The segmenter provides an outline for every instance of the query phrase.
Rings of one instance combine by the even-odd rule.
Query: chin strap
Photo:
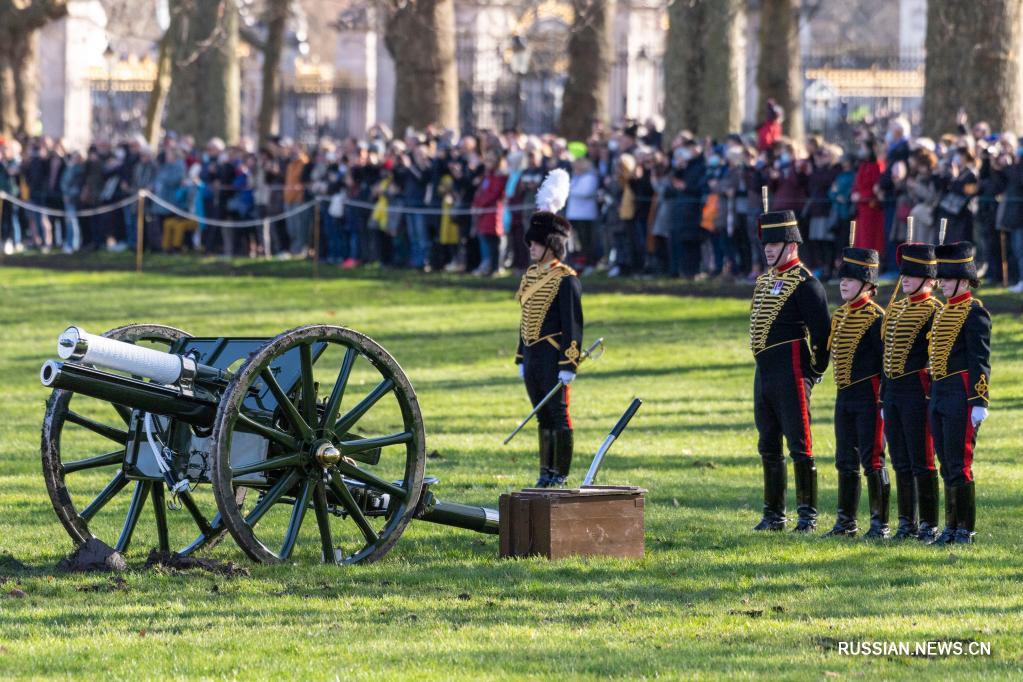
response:
[[[958,294],[960,288],[962,284],[962,280],[957,280],[956,282],[956,286],[952,296],[949,298],[955,298]]]
[[[900,274],[891,295],[887,306],[886,307],[886,314],[890,312],[892,308],[900,290],[903,279],[903,275]]]
[[[778,255],[775,260],[775,262],[770,265],[770,268],[776,268],[787,250],[788,244],[793,242],[786,242],[785,248],[784,246],[782,250],[780,250]]]

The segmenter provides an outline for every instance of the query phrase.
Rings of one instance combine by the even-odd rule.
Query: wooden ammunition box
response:
[[[542,556],[552,560],[571,556],[606,556],[641,559],[644,555],[644,489],[624,486],[590,486],[577,489],[529,489],[500,496],[499,504],[500,558]]]

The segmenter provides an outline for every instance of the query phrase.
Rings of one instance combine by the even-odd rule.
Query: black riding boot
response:
[[[835,524],[831,530],[824,534],[824,537],[845,536],[853,537],[858,533],[857,516],[860,494],[860,478],[858,472],[838,472],[838,497],[837,516]]]
[[[787,482],[787,469],[785,460],[773,461],[762,460],[764,487],[764,494],[763,515],[761,520],[753,529],[758,531],[771,530],[783,530],[786,522],[785,507],[785,501]]]
[[[573,455],[574,443],[574,432],[570,429],[551,432],[555,435],[554,442],[554,463],[550,486],[553,487],[559,487],[564,486],[569,473]]]
[[[910,473],[901,473],[896,471],[897,510],[898,516],[898,527],[895,534],[894,539],[899,540],[913,538],[917,536],[917,499],[916,478]]]
[[[937,538],[939,531],[937,526],[938,520],[939,487],[937,471],[929,471],[916,478],[920,520],[917,539],[926,543],[932,542]]]
[[[539,477],[536,483],[535,487],[540,488],[546,488],[551,486],[551,480],[554,475],[555,436],[556,432],[549,429],[539,428]]]
[[[889,526],[889,509],[890,483],[887,470],[883,468],[876,471],[872,471],[866,474],[870,514],[871,518],[870,527],[864,537],[875,539],[887,539],[890,533]]]
[[[952,489],[956,500],[957,518],[958,523],[955,536],[955,544],[972,544],[975,533],[975,483],[971,481]]]
[[[811,532],[816,529],[818,492],[817,483],[817,473],[815,462],[811,457],[801,461],[794,462],[794,472],[798,520],[793,532]]]
[[[935,539],[933,544],[950,544],[954,542],[956,537],[958,522],[958,515],[956,493],[957,489],[945,484],[944,488],[945,496],[944,502],[945,516],[945,526],[940,535]]]

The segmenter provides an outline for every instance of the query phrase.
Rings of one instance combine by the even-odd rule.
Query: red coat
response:
[[[854,178],[853,192],[859,194],[859,199],[856,203],[856,229],[854,247],[874,249],[881,255],[885,253],[884,211],[881,202],[873,191],[884,170],[884,162],[864,160],[860,165]]]
[[[757,129],[758,143],[758,151],[768,151],[773,145],[782,135],[782,131],[781,122],[777,119],[766,121]]]
[[[503,216],[505,193],[505,188],[508,176],[492,172],[488,172],[483,177],[474,197],[472,205],[475,208],[486,208],[487,211],[476,215],[476,233],[483,236],[503,236]]]

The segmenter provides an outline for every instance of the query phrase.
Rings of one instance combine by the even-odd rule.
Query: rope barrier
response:
[[[39,213],[50,217],[65,218],[70,213],[61,209],[55,209],[21,200],[5,192],[0,191],[0,202],[7,201],[14,205],[35,213]],[[77,217],[88,217],[116,211],[138,202],[138,195],[133,195],[114,203],[89,209],[74,210],[71,214]]]
[[[180,208],[174,204],[159,197],[146,190],[141,190],[139,194],[174,214],[182,218],[196,222],[206,226],[226,228],[236,228],[261,227],[266,222],[280,221],[303,212],[318,203],[320,199],[314,199],[294,207],[277,215],[247,220],[237,221],[221,220],[198,215]]]
[[[222,220],[198,215],[185,210],[147,190],[140,191],[115,203],[98,207],[72,211],[75,217],[89,217],[119,210],[138,202],[144,196],[156,204],[180,217],[208,226],[228,228],[259,227],[266,223],[282,220],[302,212],[317,204],[331,201],[332,195],[319,196],[276,215],[239,221]],[[483,215],[497,213],[497,207],[488,207],[461,209],[455,208],[409,207],[398,204],[389,204],[386,211],[391,214],[447,215],[451,216],[466,215]],[[0,201],[7,201],[23,209],[52,217],[63,218],[72,213],[61,209],[55,209],[22,200],[4,192],[0,192]],[[378,208],[377,204],[342,198],[343,206],[371,210]],[[501,211],[523,211],[533,209],[536,204],[527,203],[503,206]]]

